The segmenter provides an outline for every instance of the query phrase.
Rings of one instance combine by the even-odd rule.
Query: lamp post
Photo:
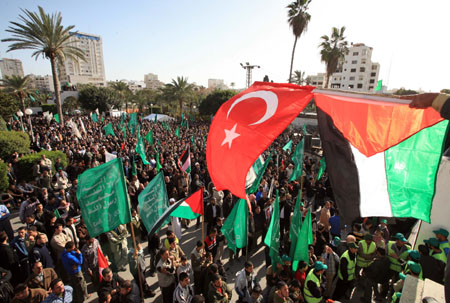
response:
[[[25,110],[25,114],[28,116],[28,120],[30,132],[32,138],[32,142],[34,142],[34,134],[32,126],[31,116],[33,112],[30,108],[28,108]]]
[[[21,123],[21,127],[24,132],[23,120],[22,118],[24,114],[20,109],[16,114],[20,119]]]
[[[152,103],[150,104],[151,108],[151,115],[153,112],[153,108],[154,104]]]

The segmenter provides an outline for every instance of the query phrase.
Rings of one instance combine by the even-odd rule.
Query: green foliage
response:
[[[7,126],[5,121],[0,115],[0,131],[7,131]]]
[[[43,104],[41,105],[42,109],[43,112],[47,112],[47,111],[52,113],[55,114],[57,113],[57,106],[53,104]]]
[[[450,89],[443,89],[439,92],[446,94],[450,94]]]
[[[0,90],[0,115],[4,120],[8,120],[12,117],[13,113],[17,112],[19,109],[19,104],[16,100],[12,95]]]
[[[208,115],[215,114],[221,105],[228,100],[237,94],[237,92],[233,90],[216,90],[214,91],[208,95],[206,97],[201,103],[199,107],[199,113],[202,115]]]
[[[418,94],[418,92],[413,90],[402,88],[401,88],[395,92],[394,91],[394,95],[413,95]]]
[[[30,140],[28,134],[23,132],[9,131],[0,131],[0,158],[6,160],[15,152],[22,153],[28,153],[30,146]]]
[[[113,107],[116,109],[121,109],[123,101],[119,94],[115,90],[111,88],[100,87],[96,87],[92,85],[85,85],[80,88],[79,93],[78,101],[82,108],[87,110],[92,111],[98,108],[100,112],[104,112],[109,111]]]
[[[142,89],[144,90],[137,91],[135,97],[134,95],[134,99],[138,106],[139,112],[146,114],[148,114],[151,112],[156,113],[160,113],[160,106],[157,105],[158,100],[159,102],[161,92],[157,90],[147,89]],[[153,104],[153,107],[150,105]]]
[[[344,26],[340,28],[333,27],[331,36],[325,35],[321,37],[322,41],[319,46],[321,49],[320,53],[321,55],[321,61],[326,64],[326,74],[327,76],[324,84],[324,88],[328,87],[329,80],[331,76],[337,69],[339,64],[345,57],[348,52],[348,43],[344,34],[345,28]]]
[[[63,110],[69,112],[71,112],[77,109],[79,109],[79,105],[78,101],[75,97],[71,96],[68,96],[64,101],[63,106]]]
[[[171,83],[165,85],[165,86],[162,90],[163,96],[169,103],[173,102],[178,101],[179,107],[179,112],[180,118],[183,111],[183,105],[190,101],[192,102],[196,97],[194,90],[194,85],[188,83],[188,78],[181,77],[177,77],[177,79],[172,79]]]
[[[6,192],[9,186],[9,182],[7,174],[8,172],[8,168],[7,164],[3,161],[0,160],[0,192]]]
[[[68,166],[68,160],[66,154],[60,151],[49,151],[43,150],[42,152],[36,153],[26,155],[20,158],[18,162],[18,168],[17,177],[19,180],[23,180],[30,181],[33,177],[31,173],[33,170],[33,166],[41,160],[42,154],[45,154],[46,158],[50,159],[53,163],[52,172],[56,171],[54,165],[57,159],[60,158],[64,166]]]

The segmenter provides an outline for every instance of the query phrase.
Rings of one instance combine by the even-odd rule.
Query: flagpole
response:
[[[139,265],[139,251],[138,253],[136,242],[134,230],[132,222],[130,220],[130,226],[132,237],[133,242],[134,250],[137,255],[136,254],[137,261],[136,259],[138,274],[139,285],[141,300],[141,302],[144,302],[144,297],[142,281],[141,273],[141,269]],[[145,277],[144,278],[145,280]]]

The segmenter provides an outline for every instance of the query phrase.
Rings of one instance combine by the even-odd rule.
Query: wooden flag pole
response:
[[[138,274],[139,285],[141,300],[141,302],[144,302],[143,282],[142,280],[141,273],[141,269],[139,265],[139,253],[137,249],[136,241],[135,236],[133,225],[130,220],[130,226],[132,237],[134,250],[137,255],[136,254],[136,259]]]

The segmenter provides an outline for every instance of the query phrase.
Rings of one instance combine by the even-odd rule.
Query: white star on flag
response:
[[[235,124],[231,130],[224,129],[225,133],[225,137],[226,136],[221,145],[222,146],[228,143],[229,150],[230,148],[231,150],[232,141],[241,135],[237,133],[236,132],[236,128],[237,124]]]

